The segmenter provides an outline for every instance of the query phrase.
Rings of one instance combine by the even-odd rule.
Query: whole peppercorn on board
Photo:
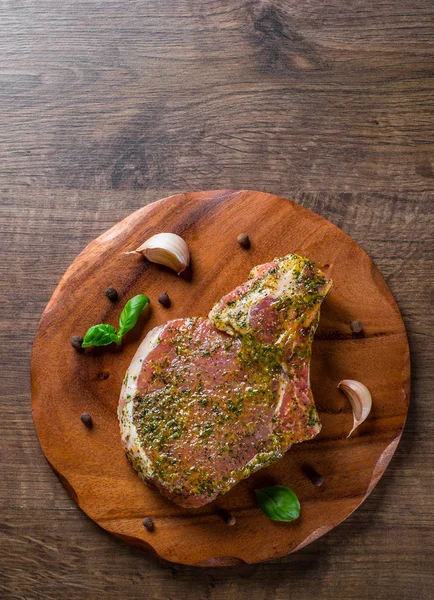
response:
[[[367,254],[347,235],[325,219],[284,198],[259,192],[226,190],[175,195],[142,208],[89,244],[67,270],[41,318],[32,353],[32,402],[35,427],[45,455],[65,487],[85,513],[108,532],[148,552],[174,562],[203,566],[251,563],[278,557],[301,548],[339,524],[367,497],[383,473],[398,444],[408,411],[410,371],[409,352],[403,321],[389,289]],[[313,346],[310,381],[323,428],[315,439],[293,447],[281,460],[245,479],[224,496],[199,509],[181,508],[141,482],[123,454],[116,409],[124,375],[142,338],[154,327],[172,319],[206,315],[218,298],[244,281],[253,267],[289,253],[305,256],[319,265],[335,283],[325,301]],[[71,336],[82,336],[93,323],[116,323],[124,302],[140,292],[151,297],[152,313],[125,336],[122,345],[78,352],[71,344]],[[140,257],[122,254],[139,246],[147,238],[162,231],[171,231],[184,237],[193,256],[189,276],[181,277]],[[254,490],[267,485],[287,485],[295,491],[301,503],[301,517],[292,523],[271,522],[257,507]],[[353,418],[349,402],[336,386],[345,377],[361,381],[371,390],[373,406],[370,417],[346,440]],[[112,302],[104,293],[110,285],[116,289],[120,302]],[[158,302],[158,296],[166,291],[172,302],[168,309]],[[241,247],[236,238],[243,232],[249,236],[250,248]],[[85,412],[92,418],[92,428],[86,427],[80,418]],[[322,485],[315,485],[309,471],[322,478]],[[349,325],[357,320],[363,328],[355,333]],[[142,524],[148,517],[154,523],[152,532]]]

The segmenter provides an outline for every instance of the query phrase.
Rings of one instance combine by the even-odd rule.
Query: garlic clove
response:
[[[337,387],[346,395],[349,400],[353,410],[353,427],[347,437],[347,440],[354,431],[368,416],[371,410],[372,404],[372,397],[367,387],[359,381],[347,379],[340,382]]]
[[[190,260],[190,253],[186,242],[178,235],[171,233],[160,233],[151,237],[135,250],[124,254],[143,254],[149,261],[167,266],[175,271],[178,275],[188,267]]]

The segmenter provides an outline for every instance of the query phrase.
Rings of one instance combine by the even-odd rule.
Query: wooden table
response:
[[[319,1],[163,0],[159,1],[9,0],[0,6],[0,143],[1,255],[0,268],[1,328],[1,488],[2,530],[0,594],[4,599],[142,599],[277,600],[289,598],[423,600],[431,598],[434,567],[432,478],[434,353],[433,337],[434,126],[434,6],[429,0]],[[339,225],[366,249],[379,266],[398,302],[406,322],[412,353],[412,403],[403,439],[384,477],[364,505],[338,528],[297,553],[272,563],[222,569],[179,567],[151,559],[105,534],[78,510],[45,462],[32,426],[29,390],[29,361],[32,339],[40,315],[65,268],[90,240],[136,208],[177,190],[224,188],[257,188],[291,197]]]

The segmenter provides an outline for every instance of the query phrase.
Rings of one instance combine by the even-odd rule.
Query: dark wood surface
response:
[[[429,0],[298,2],[174,1],[154,2],[8,0],[0,5],[0,182],[1,216],[0,307],[2,532],[0,590],[3,598],[16,599],[148,598],[158,600],[178,598],[280,600],[296,594],[299,599],[429,599],[433,589],[433,412],[433,323],[434,83],[433,6]],[[104,533],[75,507],[45,461],[35,436],[30,411],[29,357],[36,324],[59,279],[76,255],[91,239],[140,206],[178,190],[224,188],[257,188],[291,197],[342,227],[367,251],[379,267],[397,299],[407,327],[412,357],[412,402],[403,438],[385,475],[366,503],[339,527],[293,556],[254,566],[199,570],[155,561]]]
[[[215,566],[251,564],[280,557],[307,545],[342,522],[369,495],[388,465],[399,442],[407,416],[410,386],[410,358],[405,326],[388,287],[366,253],[348,235],[327,220],[289,200],[264,192],[219,190],[180,194],[166,198],[132,213],[86,247],[68,269],[51,298],[38,327],[32,351],[31,372],[32,410],[37,435],[45,456],[78,506],[102,528],[161,558],[186,565]],[[218,298],[247,279],[250,269],[291,252],[311,259],[323,267],[333,284],[321,308],[321,318],[315,337],[311,365],[312,390],[322,423],[321,433],[308,443],[295,444],[282,459],[241,482],[223,496],[200,509],[181,508],[141,482],[123,454],[117,415],[120,389],[140,339],[153,329],[170,319],[207,315]],[[144,292],[151,298],[151,310],[146,321],[136,326],[121,346],[77,352],[70,344],[71,335],[84,334],[90,325],[103,322],[115,323],[126,299]],[[187,243],[192,256],[191,276],[184,278],[125,252],[138,247],[150,236],[164,230],[180,233]],[[301,518],[291,524],[276,523],[266,518],[258,508],[253,490],[273,483],[294,488],[302,507]],[[348,377],[364,382],[373,396],[373,408],[366,422],[347,439],[354,418],[348,401],[337,388],[338,382]],[[325,482],[318,489],[303,472],[307,465],[323,475]],[[236,241],[241,230],[250,233],[252,244],[247,252]],[[349,324],[357,318],[363,323],[363,336],[353,339]],[[169,310],[155,301],[163,289],[168,291],[173,302]],[[114,283],[121,299],[113,303],[104,296],[104,290]],[[88,411],[95,425],[89,432],[78,417]],[[228,529],[218,510],[234,515],[236,524]],[[151,534],[142,526],[144,516],[153,518],[156,530]]]

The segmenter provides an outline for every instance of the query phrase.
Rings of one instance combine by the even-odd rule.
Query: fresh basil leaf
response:
[[[120,316],[119,323],[119,335],[121,336],[132,329],[135,325],[140,315],[144,309],[149,303],[149,298],[143,294],[139,294],[134,297],[127,302]]]
[[[121,314],[119,323],[120,329],[116,333],[116,328],[111,325],[105,324],[99,324],[91,327],[87,332],[82,343],[81,347],[98,346],[106,346],[112,343],[120,344],[123,335],[134,327],[141,313],[149,302],[149,298],[141,294],[134,297],[127,302]]]
[[[283,486],[270,486],[255,490],[256,497],[258,505],[268,518],[278,521],[290,522],[298,518],[300,514],[300,503],[295,493],[290,488]]]
[[[122,340],[122,334],[120,333],[113,333],[112,332],[111,337],[112,342],[116,343],[116,344],[120,345]]]
[[[111,336],[115,334],[116,330],[113,326],[106,324],[98,324],[89,328],[83,340],[82,347],[97,346],[104,346],[109,345],[113,341]]]

